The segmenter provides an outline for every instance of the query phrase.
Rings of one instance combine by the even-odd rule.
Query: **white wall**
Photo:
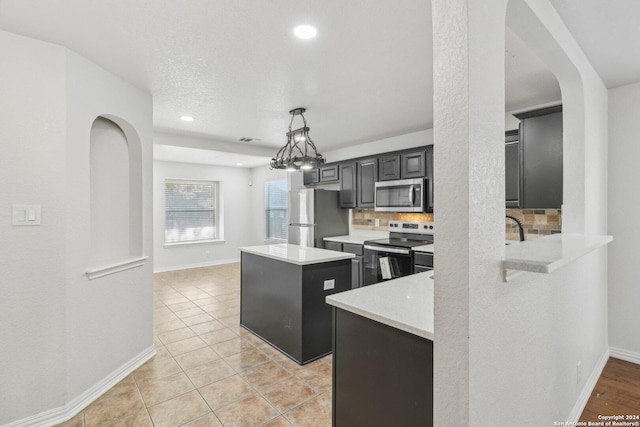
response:
[[[0,49],[3,53],[3,65],[0,69],[0,114],[3,148],[0,164],[0,175],[4,184],[0,190],[0,237],[3,243],[0,253],[0,288],[4,291],[0,303],[0,365],[0,425],[31,417],[31,423],[54,424],[94,398],[108,387],[144,354],[151,355],[152,337],[152,281],[150,264],[90,282],[84,274],[89,265],[90,231],[89,154],[90,128],[97,116],[111,114],[126,120],[125,131],[137,130],[140,152],[150,160],[151,137],[151,98],[66,49],[0,31]],[[137,165],[140,182],[138,194],[144,192],[145,228],[138,227],[144,252],[150,253],[151,198],[150,161],[144,160]],[[42,205],[42,225],[37,227],[11,227],[11,205],[17,203]]]
[[[65,176],[66,150],[65,74],[65,54],[62,48],[44,44],[0,31],[0,48],[4,62],[0,70],[0,123],[2,146],[0,161],[0,174],[3,184],[0,188],[0,254],[0,286],[3,295],[0,299],[0,367],[0,425],[65,404],[66,387],[65,276]],[[40,204],[42,208],[42,225],[37,227],[11,227],[11,204]]]
[[[152,217],[152,99],[150,95],[138,89],[73,52],[67,51],[66,58],[67,117],[66,210],[67,225],[66,242],[67,302],[66,306],[68,367],[67,388],[68,398],[73,399],[118,374],[125,374],[144,358],[153,355]],[[84,273],[88,267],[96,267],[90,261],[90,133],[92,124],[98,116],[104,116],[118,125],[125,134],[129,148],[130,167],[129,172],[131,199],[130,239],[132,254],[150,256],[144,266],[89,281]]]
[[[163,161],[154,161],[154,234],[155,238],[154,249],[154,270],[157,272],[240,261],[239,247],[263,243],[257,239],[256,225],[257,212],[262,212],[262,222],[264,222],[264,212],[263,205],[255,206],[251,196],[253,187],[249,185],[251,174],[250,169]],[[220,181],[220,198],[224,237],[222,242],[164,246],[165,201],[164,196],[164,181],[171,178]]]
[[[637,160],[640,156],[637,125],[640,121],[640,83],[615,88],[609,91],[609,216],[608,220],[609,232],[615,239],[609,246],[609,343],[613,354],[636,363],[640,363],[640,335],[637,330],[640,323],[640,311],[637,306],[640,296],[640,272],[637,267],[638,242],[640,241],[640,231],[635,214],[640,208],[640,192],[637,187],[640,180],[640,171],[637,165]]]
[[[405,149],[415,147],[433,144],[433,129],[425,130],[369,142],[357,145],[334,150],[323,153],[328,162],[333,162],[370,155],[376,155],[381,153]]]

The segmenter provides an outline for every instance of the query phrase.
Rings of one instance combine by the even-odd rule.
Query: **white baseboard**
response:
[[[109,375],[63,406],[56,408],[4,425],[3,427],[37,427],[52,426],[64,422],[72,418],[107,391],[138,368],[157,353],[153,344],[123,365],[114,371]]]
[[[612,357],[630,362],[637,364],[640,364],[640,353],[638,353],[614,347],[609,347],[610,356]]]
[[[603,354],[594,367],[581,392],[569,416],[565,425],[576,425],[583,411],[586,406],[592,392],[610,356],[608,348]]]
[[[154,273],[158,273],[188,269],[204,267],[234,263],[240,262],[240,258],[233,258],[231,259],[227,259],[190,264],[181,265],[164,267],[154,268]]]

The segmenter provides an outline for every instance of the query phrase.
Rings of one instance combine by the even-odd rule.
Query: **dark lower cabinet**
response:
[[[427,252],[422,252],[416,251],[413,255],[413,270],[414,274],[417,273],[433,270],[434,261],[433,260],[433,253]]]
[[[429,340],[397,329],[347,311],[333,307],[333,427],[365,426],[369,427],[414,426],[429,427],[433,426],[433,342]]]
[[[357,171],[356,173],[357,166],[356,162],[349,162],[351,163],[340,164],[340,207],[345,208],[353,208],[357,207]]]
[[[351,288],[354,289],[362,286],[363,284],[364,271],[363,252],[363,245],[359,244],[328,241],[324,240],[324,248],[330,250],[352,253],[356,255],[356,257],[351,259]]]
[[[241,252],[241,293],[240,324],[298,363],[305,364],[332,352],[332,307],[325,302],[326,296],[351,289],[351,259],[307,265],[300,265],[248,253]],[[324,285],[326,280],[334,280],[334,288],[325,290]]]
[[[324,248],[328,250],[340,251],[341,253],[342,249],[342,243],[338,242],[326,241],[324,241]]]
[[[358,288],[363,286],[364,269],[364,265],[363,256],[357,256],[351,259],[351,263],[352,268],[351,273],[351,285],[352,289]]]
[[[377,181],[378,175],[377,169],[378,163],[377,158],[371,158],[373,159],[360,160],[357,164],[357,207],[362,208],[375,208],[375,182]]]

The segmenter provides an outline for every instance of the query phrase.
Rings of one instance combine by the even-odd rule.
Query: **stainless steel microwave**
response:
[[[375,182],[375,211],[390,212],[427,212],[428,190],[427,179],[422,178],[418,179],[411,179]]]

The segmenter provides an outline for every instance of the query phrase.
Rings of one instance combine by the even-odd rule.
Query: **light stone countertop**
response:
[[[290,244],[272,244],[270,245],[265,245],[246,247],[241,247],[240,251],[299,265],[308,265],[348,259],[355,257],[354,254],[310,247],[306,247]]]
[[[326,302],[331,305],[398,329],[434,341],[434,292],[433,271],[429,271],[399,278],[331,295],[326,298]]]
[[[598,248],[607,244],[613,240],[612,236],[602,235],[589,235],[560,233],[522,242],[509,243],[505,250],[505,258],[502,262],[502,267],[506,275],[506,270],[513,270],[543,273],[550,273]]]
[[[352,233],[348,235],[326,237],[322,240],[327,241],[343,243],[356,244],[363,245],[365,241],[379,239],[388,238],[390,233],[383,231],[374,231],[362,230],[360,231],[352,231]]]

